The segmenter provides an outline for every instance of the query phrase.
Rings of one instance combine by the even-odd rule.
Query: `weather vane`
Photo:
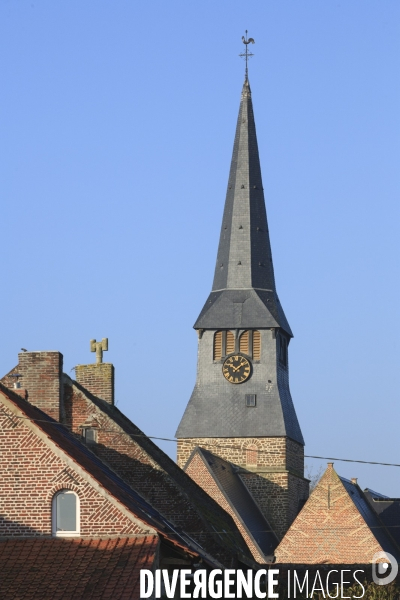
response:
[[[246,63],[245,75],[246,81],[248,78],[248,59],[255,55],[254,54],[250,52],[249,53],[248,46],[250,43],[254,44],[255,42],[253,38],[247,38],[247,34],[248,32],[247,30],[245,31],[246,37],[242,36],[242,40],[245,45],[245,52],[241,53],[239,56],[245,59]]]

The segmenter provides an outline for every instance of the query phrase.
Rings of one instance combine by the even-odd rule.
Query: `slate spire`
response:
[[[291,336],[290,328],[279,302],[276,290],[263,188],[250,85],[246,74],[242,90],[224,211],[212,291],[194,327],[198,329],[204,328],[281,327]]]
[[[303,446],[304,442],[289,389],[288,346],[291,331],[277,296],[273,268],[250,86],[247,77],[243,85],[215,271],[213,288],[194,326],[199,332],[198,366],[196,384],[176,434],[178,439],[191,439],[196,446],[200,438],[287,437]],[[260,342],[260,354],[255,355],[254,346],[248,345],[246,354],[251,362],[251,376],[239,385],[225,379],[223,365],[228,356],[240,352],[240,341],[246,332],[249,340],[256,331]],[[252,409],[246,400],[250,395],[254,402]],[[228,330],[231,342],[228,348]],[[217,334],[226,332],[217,339]]]

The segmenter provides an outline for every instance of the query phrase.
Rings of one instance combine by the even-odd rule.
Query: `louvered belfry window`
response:
[[[239,341],[239,348],[240,352],[249,355],[249,331],[245,331],[245,332],[241,334]]]
[[[217,331],[214,335],[213,356],[213,360],[217,361],[230,354],[235,351],[235,338],[234,334],[230,331]]]
[[[217,361],[217,360],[221,360],[223,351],[222,349],[223,343],[223,333],[225,333],[221,331],[217,331],[214,336],[214,346],[213,359]]]
[[[261,358],[261,335],[259,331],[255,330],[247,330],[242,333],[239,340],[239,351],[249,356],[255,360],[255,361],[259,361]]]
[[[261,359],[261,336],[260,331],[253,331],[253,359],[257,361]]]
[[[228,355],[234,352],[235,350],[235,339],[234,335],[231,331],[227,331],[226,334],[226,355]]]

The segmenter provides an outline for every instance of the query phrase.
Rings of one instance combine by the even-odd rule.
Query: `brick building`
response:
[[[381,552],[389,552],[396,560],[400,560],[400,500],[386,497],[369,489],[361,490],[356,479],[349,480],[339,476],[333,467],[333,463],[329,463],[327,469],[297,517],[275,551],[276,560],[280,563],[311,564],[371,564],[374,554]]]
[[[240,478],[278,539],[282,538],[308,496],[309,481],[304,477],[304,442],[290,393],[288,351],[292,333],[277,294],[275,282],[250,86],[246,75],[242,91],[212,290],[194,326],[198,334],[198,363],[196,384],[177,431],[178,445],[178,464],[189,472],[201,485],[201,478],[194,475],[193,463],[189,469],[187,463],[196,447],[200,447],[233,464]]]
[[[101,598],[106,589],[113,599],[138,598],[138,574],[140,568],[175,568],[203,564],[206,568],[239,565],[254,567],[255,561],[232,517],[222,508],[114,406],[113,382],[114,370],[110,364],[81,365],[76,369],[77,375],[90,389],[71,379],[62,372],[63,356],[58,352],[21,352],[17,366],[4,376],[0,384],[0,475],[2,483],[0,502],[0,547],[4,576],[0,580],[0,598],[18,598],[22,590],[30,590],[30,598],[58,598],[56,593],[43,594],[43,589],[64,588],[78,566],[83,577],[69,584],[72,598]],[[50,558],[56,560],[65,557],[62,570],[58,572]],[[22,565],[20,556],[30,556]]]

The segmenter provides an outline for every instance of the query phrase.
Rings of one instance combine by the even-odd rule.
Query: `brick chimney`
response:
[[[93,363],[95,364],[78,365],[75,367],[76,381],[92,394],[95,396],[104,400],[114,406],[114,366],[110,363]]]
[[[114,406],[114,366],[110,363],[103,363],[103,352],[108,350],[108,338],[102,338],[101,342],[98,342],[94,339],[90,340],[90,351],[96,353],[96,364],[79,365],[75,367],[76,381],[92,394],[97,397],[104,400]]]
[[[62,412],[62,392],[61,381],[63,365],[63,355],[57,351],[44,351],[42,352],[23,352],[18,355],[19,359],[18,372],[21,376],[20,381],[21,388],[26,390],[26,399],[31,403],[59,422]]]

